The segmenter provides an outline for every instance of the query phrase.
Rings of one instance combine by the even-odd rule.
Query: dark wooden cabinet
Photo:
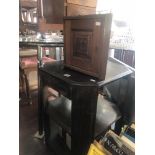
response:
[[[47,23],[53,23],[58,24],[63,23],[63,16],[69,16],[82,15],[95,14],[96,10],[96,0],[90,0],[92,1],[87,0],[83,1],[84,0],[42,0],[43,10],[43,15],[46,20]]]
[[[43,3],[43,15],[45,19],[46,17],[46,22],[49,23],[61,24],[63,23],[64,9],[64,0],[44,0],[42,1]]]
[[[101,15],[90,15],[82,16],[70,17],[66,17],[64,21],[64,42],[65,48],[64,46],[65,58],[65,65],[69,67],[87,74],[98,78],[104,80],[105,76],[107,60],[108,57],[109,43],[111,26],[112,16],[111,14],[105,14]]]
[[[62,30],[63,28],[63,20],[64,16],[71,16],[82,15],[95,14],[96,12],[96,0],[84,0],[86,1],[80,0],[20,0],[20,26],[21,31],[25,31],[26,28],[30,28],[29,29],[41,32],[44,32],[56,30]],[[30,21],[28,16],[30,16],[31,20]]]
[[[64,16],[71,16],[82,15],[95,14],[96,12],[96,0],[84,0],[86,1],[78,0],[38,0],[38,6],[39,26],[39,30],[41,31],[56,30],[60,29],[59,30],[63,28],[63,20]]]

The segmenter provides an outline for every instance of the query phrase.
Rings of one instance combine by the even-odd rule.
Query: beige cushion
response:
[[[20,49],[19,54],[20,57],[24,57],[33,56],[37,55],[37,49]]]

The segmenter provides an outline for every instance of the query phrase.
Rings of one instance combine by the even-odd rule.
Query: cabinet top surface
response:
[[[130,75],[133,71],[130,67],[120,62],[115,59],[109,57],[107,63],[107,68],[106,73],[105,80],[100,80],[94,77],[75,71],[64,66],[63,61],[59,61],[51,63],[47,63],[43,65],[45,66],[39,68],[39,71],[41,71],[41,73],[44,73],[50,76],[57,78],[66,82],[70,84],[77,85],[93,86],[97,86],[99,87],[103,86],[108,83],[112,82],[121,78],[125,76]]]

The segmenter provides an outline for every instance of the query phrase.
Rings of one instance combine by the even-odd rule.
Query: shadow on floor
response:
[[[19,103],[19,155],[56,155],[52,151],[48,149],[42,140],[35,138],[34,139],[34,135],[37,131],[38,125],[38,121],[37,117],[38,113],[37,108],[37,92],[34,92],[32,95],[32,105],[26,104],[26,100],[21,98],[20,102]]]

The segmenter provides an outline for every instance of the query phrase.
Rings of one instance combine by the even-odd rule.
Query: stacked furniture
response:
[[[45,130],[45,138],[46,144],[56,151],[57,154],[64,155],[86,155],[89,147],[93,140],[101,134],[106,132],[111,126],[115,122],[120,118],[120,113],[116,105],[104,98],[100,93],[104,86],[109,83],[125,76],[129,76],[132,72],[127,66],[116,60],[108,57],[111,20],[111,14],[106,14],[102,15],[92,15],[73,17],[66,17],[64,23],[64,60],[46,64],[39,67],[39,97],[38,101],[39,113],[39,133],[41,136]],[[47,97],[47,87],[50,87],[59,92],[59,96],[50,98]],[[64,141],[67,141],[69,148],[66,146]],[[59,128],[62,131],[59,133]]]

